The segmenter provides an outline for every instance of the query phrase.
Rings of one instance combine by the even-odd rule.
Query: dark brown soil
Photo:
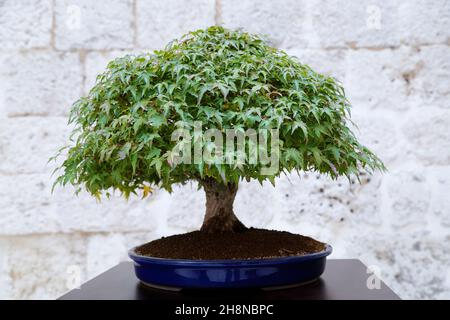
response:
[[[150,242],[141,246],[136,249],[137,253],[141,255],[161,258],[174,259],[212,260],[223,259],[261,259],[292,256],[299,256],[324,250],[325,244],[308,237],[287,232],[251,228],[245,231],[236,233],[229,232],[223,233],[209,233],[198,231],[166,237]]]

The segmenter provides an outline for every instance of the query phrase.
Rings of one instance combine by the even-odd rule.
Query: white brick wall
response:
[[[385,281],[403,298],[450,298],[450,250],[447,244],[450,240],[450,61],[450,0],[373,1],[284,0],[280,1],[220,0],[161,1],[127,0],[99,1],[44,0],[0,1],[0,298],[55,298],[67,290],[71,267],[77,266],[84,281],[126,258],[127,248],[165,235],[197,229],[202,219],[204,196],[195,186],[177,187],[174,195],[159,191],[147,200],[114,198],[100,204],[85,194],[75,197],[70,188],[57,190],[51,194],[53,164],[46,161],[66,140],[71,128],[66,126],[68,110],[72,102],[93,85],[96,76],[111,58],[128,53],[160,48],[171,39],[193,29],[215,24],[267,34],[269,40],[319,71],[333,75],[343,82],[353,106],[353,118],[359,126],[358,136],[384,160],[390,170],[387,174],[364,178],[361,185],[342,179],[334,181],[311,174],[279,178],[277,187],[255,183],[242,184],[236,200],[236,212],[246,224],[259,227],[282,229],[310,235],[331,243],[336,248],[333,257],[359,258],[367,264],[378,266]]]
[[[93,1],[87,0],[75,1],[71,0],[58,0],[54,2],[55,26],[54,24],[55,47],[60,50],[81,49],[101,50],[122,49],[128,49],[133,47],[134,30],[133,25],[134,13],[132,0]]]
[[[26,50],[22,51],[10,50],[0,53],[0,80],[2,84],[0,91],[0,95],[3,106],[2,110],[9,116],[61,116],[67,114],[69,105],[81,95],[82,73],[79,54],[75,52],[58,52],[44,48],[43,50]]]
[[[207,0],[190,0],[186,1],[172,0],[167,0],[163,1],[136,1],[136,5],[137,45],[142,48],[162,49],[169,41],[186,33],[186,30],[193,30],[201,28],[205,28],[215,23],[215,1]]]
[[[52,36],[51,32],[52,24],[52,0],[25,0],[20,2],[13,0],[5,0],[1,2],[0,15],[0,46],[3,49],[26,49],[47,47],[50,45]]]

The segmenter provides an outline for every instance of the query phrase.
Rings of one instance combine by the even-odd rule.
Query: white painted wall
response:
[[[241,27],[249,31],[267,34],[273,44],[288,51],[321,72],[332,74],[343,82],[353,106],[353,118],[360,128],[358,136],[384,160],[389,169],[388,173],[363,179],[362,185],[350,183],[344,179],[333,182],[312,174],[279,178],[277,187],[242,184],[237,198],[236,211],[245,223],[258,227],[282,229],[314,236],[335,246],[334,258],[358,258],[367,264],[379,266],[382,278],[403,298],[450,298],[450,1],[394,0],[349,1],[301,0],[264,1],[234,0],[147,1],[141,0],[87,1],[57,0],[0,0],[0,298],[54,298],[65,292],[74,266],[78,267],[84,281],[125,259],[128,247],[163,236],[195,229],[201,224],[204,196],[193,187],[179,187],[171,196],[161,190],[145,201],[114,199],[99,203],[83,194],[76,198],[70,188],[50,194],[52,164],[46,165],[47,160],[66,140],[70,131],[66,116],[72,102],[91,87],[97,75],[110,59],[128,53],[160,48],[168,41],[190,30],[219,23],[229,27]]]

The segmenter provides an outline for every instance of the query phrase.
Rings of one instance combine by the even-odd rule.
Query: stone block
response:
[[[80,49],[110,50],[113,49],[125,49],[132,48],[134,35],[133,25],[134,21],[133,12],[133,0],[113,0],[108,2],[83,0],[79,1],[64,0],[55,2],[55,44],[56,48],[61,50]]]
[[[215,24],[214,18],[215,16],[215,1],[211,0],[191,0],[185,1],[177,0],[155,1],[156,0],[149,1],[137,0],[136,4],[137,24],[137,39],[139,47],[144,48],[159,49],[163,49],[168,42],[190,31],[194,31],[198,29],[203,29]]]
[[[71,105],[80,97],[82,86],[82,69],[79,55],[75,53],[60,53],[45,50],[37,51],[0,53],[0,80],[3,85],[0,88],[0,105],[7,116],[46,116],[50,115],[55,116],[67,115]]]
[[[49,47],[51,43],[52,11],[52,0],[29,0],[21,1],[7,0],[1,2],[0,19],[0,46],[2,50],[40,48]]]

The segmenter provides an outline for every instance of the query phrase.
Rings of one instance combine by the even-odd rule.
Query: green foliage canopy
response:
[[[56,179],[56,184],[72,184],[98,197],[105,190],[118,189],[126,196],[142,188],[145,196],[150,190],[150,186],[157,185],[170,191],[172,185],[207,176],[223,182],[238,182],[241,178],[273,181],[281,172],[300,171],[315,171],[327,174],[334,178],[343,175],[358,175],[361,170],[370,171],[385,168],[379,159],[369,150],[358,142],[348,126],[350,106],[342,87],[334,78],[320,74],[280,50],[268,46],[262,38],[240,31],[231,31],[218,26],[190,33],[171,43],[163,50],[148,54],[121,57],[110,62],[105,72],[98,76],[96,84],[87,95],[73,104],[69,122],[76,126],[67,150],[67,157],[60,169],[64,172]],[[171,134],[180,120],[187,124],[200,121],[208,128],[240,128],[247,129],[278,128],[280,137],[280,169],[273,175],[261,176],[259,163],[240,167],[224,164],[189,164],[171,165],[167,158],[175,143],[171,138]]]

